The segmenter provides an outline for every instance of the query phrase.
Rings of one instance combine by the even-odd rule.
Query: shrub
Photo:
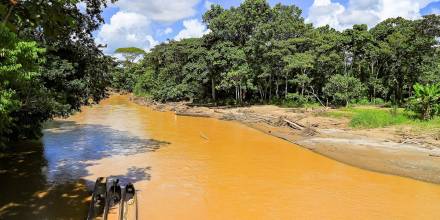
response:
[[[369,100],[370,99],[364,98],[361,99],[356,101],[356,104],[361,105],[370,105],[371,104]]]
[[[386,104],[385,100],[384,100],[381,98],[374,98],[372,102],[372,104],[377,105],[382,105]]]
[[[362,96],[366,90],[365,87],[360,80],[354,77],[342,75],[338,74],[331,77],[328,82],[323,89],[325,95],[333,99],[335,105],[340,105],[345,104],[347,107],[351,100],[356,99]]]
[[[283,103],[284,106],[289,107],[303,107],[307,104],[313,103],[314,101],[314,99],[313,98],[309,96],[305,96],[298,93],[289,93],[286,98],[286,99]]]

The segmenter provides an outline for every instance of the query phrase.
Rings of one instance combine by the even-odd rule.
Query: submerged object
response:
[[[109,181],[109,178],[99,177],[96,181],[88,213],[87,220],[95,220],[99,219],[110,220],[138,220],[137,202],[137,198],[136,191],[133,184],[131,182],[124,187],[120,186],[119,179],[114,179]]]

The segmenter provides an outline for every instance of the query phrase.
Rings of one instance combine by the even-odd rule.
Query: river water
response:
[[[157,112],[130,102],[127,96],[115,95],[95,106],[84,108],[82,112],[67,119],[48,123],[41,141],[34,143],[23,143],[9,152],[0,155],[0,219],[85,219],[90,190],[97,176],[116,176],[123,182],[133,182],[139,191],[139,219],[155,220],[178,219],[389,219],[440,219],[440,186],[411,179],[367,171],[337,162],[235,122],[230,122],[204,118],[180,117],[168,112]]]

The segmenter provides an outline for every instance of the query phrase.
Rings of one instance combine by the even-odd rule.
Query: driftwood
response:
[[[176,115],[180,116],[184,116],[197,117],[210,118],[211,116],[212,115],[201,113],[197,113],[181,112],[175,112]]]
[[[208,141],[209,141],[209,138],[201,132],[200,133],[200,137]]]
[[[283,119],[284,123],[285,122],[291,127],[298,130],[302,130],[301,131],[305,129],[305,126],[302,125],[298,123],[290,121],[286,119]]]

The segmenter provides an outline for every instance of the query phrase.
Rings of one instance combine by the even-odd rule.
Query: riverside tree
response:
[[[109,84],[109,70],[113,64],[111,59],[103,55],[98,45],[94,43],[92,32],[96,30],[103,21],[100,14],[108,2],[104,0],[85,0],[85,11],[81,11],[77,6],[78,0],[62,0],[40,1],[5,0],[0,2],[0,16],[3,20],[0,29],[0,98],[0,143],[4,146],[5,142],[33,138],[38,138],[41,134],[41,126],[43,122],[54,117],[67,116],[74,112],[79,110],[82,105],[86,105],[100,100],[106,96],[106,89]]]

